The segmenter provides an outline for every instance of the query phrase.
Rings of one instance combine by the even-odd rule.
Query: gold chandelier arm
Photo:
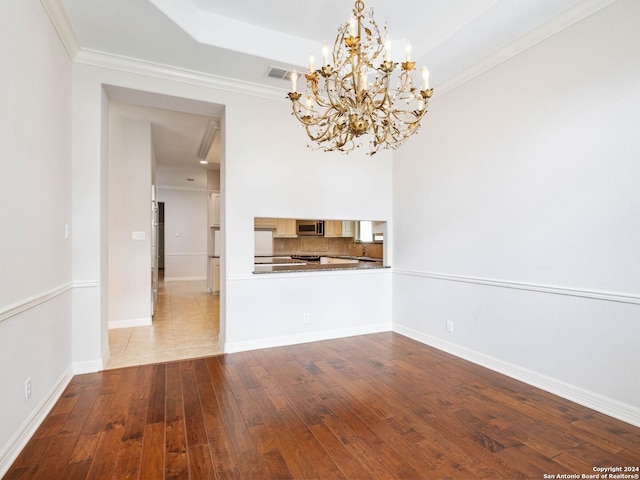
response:
[[[317,144],[320,149],[327,151],[337,150],[347,152],[355,148],[359,137],[367,134],[371,136],[370,155],[382,148],[394,149],[419,130],[420,122],[426,113],[428,101],[433,92],[428,87],[428,71],[423,68],[423,85],[421,91],[414,87],[412,75],[415,70],[415,63],[410,60],[409,50],[404,62],[397,63],[390,60],[388,46],[383,42],[380,29],[373,18],[373,9],[365,13],[364,0],[355,0],[353,11],[353,21],[340,26],[331,51],[323,50],[323,65],[314,71],[312,66],[306,75],[307,91],[303,96],[294,91],[288,94],[292,102],[293,114],[304,127],[309,139]]]

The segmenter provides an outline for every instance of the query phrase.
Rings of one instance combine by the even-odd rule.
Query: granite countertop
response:
[[[294,260],[287,256],[255,256],[254,259],[254,264],[257,265],[285,264],[305,264],[304,260]]]
[[[301,272],[320,271],[353,270],[364,270],[390,268],[383,265],[381,261],[376,262],[368,261],[353,263],[321,264],[317,263],[310,263],[306,264],[302,263],[287,265],[283,265],[255,264],[253,274],[278,273],[288,273]]]

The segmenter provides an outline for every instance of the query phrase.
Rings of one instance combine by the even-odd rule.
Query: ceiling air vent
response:
[[[286,69],[281,67],[270,66],[265,75],[270,78],[274,78],[289,81],[291,80],[292,71]]]

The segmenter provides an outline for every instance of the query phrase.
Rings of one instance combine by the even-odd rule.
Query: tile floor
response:
[[[152,326],[115,329],[109,330],[109,343],[111,356],[106,369],[170,361],[214,355],[222,353],[218,344],[219,328],[219,296],[208,293],[206,289],[206,281],[181,281],[165,282],[160,278],[159,287],[159,301],[154,313]]]

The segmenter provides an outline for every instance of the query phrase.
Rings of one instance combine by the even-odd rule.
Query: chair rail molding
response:
[[[625,293],[598,291],[529,283],[516,282],[486,278],[445,274],[432,272],[394,269],[394,274],[420,277],[439,280],[483,285],[496,287],[522,290],[559,295],[578,297],[607,301],[640,305],[640,295]]]
[[[74,287],[74,284],[70,282],[54,288],[37,295],[28,298],[5,307],[0,307],[0,322],[1,322],[49,301],[70,290]]]

